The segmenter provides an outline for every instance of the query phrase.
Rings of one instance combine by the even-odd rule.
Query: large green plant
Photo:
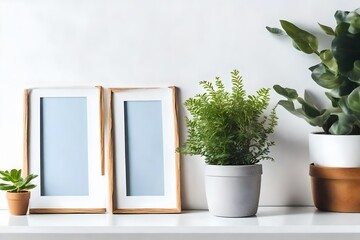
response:
[[[188,137],[180,152],[187,154],[204,156],[207,164],[214,165],[250,165],[266,159],[273,160],[269,155],[269,146],[274,145],[274,142],[268,140],[268,135],[273,132],[277,123],[277,119],[274,108],[268,116],[263,114],[269,103],[269,93],[270,89],[262,88],[257,91],[257,95],[251,95],[247,96],[244,88],[242,79],[237,70],[235,70],[231,73],[232,79],[232,92],[226,91],[224,85],[218,76],[214,84],[207,81],[201,81],[200,85],[204,88],[205,92],[185,101],[185,106],[192,116],[191,119],[186,116],[186,124],[188,128]]]
[[[325,25],[319,24],[320,28],[333,39],[328,49],[318,50],[318,38],[310,33],[285,20],[279,20],[283,29],[267,27],[269,32],[279,35],[286,35],[292,39],[295,48],[307,54],[314,54],[319,57],[320,63],[309,68],[311,72],[311,77],[317,84],[326,89],[325,95],[330,101],[329,107],[324,109],[316,105],[311,99],[305,90],[304,98],[298,96],[296,90],[275,85],[274,90],[287,99],[279,101],[280,105],[293,114],[304,119],[313,126],[317,126],[322,127],[325,133],[330,134],[344,135],[351,134],[360,134],[360,8],[352,12],[344,11],[336,11],[335,16],[337,24],[335,29]],[[300,106],[298,109],[295,104]]]
[[[36,187],[36,185],[30,183],[33,179],[37,177],[39,175],[29,174],[27,177],[23,178],[21,176],[21,169],[17,170],[18,169],[13,169],[10,171],[0,171],[0,175],[1,175],[0,179],[4,181],[10,183],[0,183],[0,190],[3,190],[11,192],[18,192],[30,190]]]

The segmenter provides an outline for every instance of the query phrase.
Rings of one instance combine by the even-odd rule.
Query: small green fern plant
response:
[[[185,117],[188,135],[187,139],[183,146],[178,150],[182,153],[192,155],[200,155],[204,157],[207,164],[212,165],[250,165],[258,163],[261,160],[274,160],[269,155],[269,148],[274,145],[274,141],[268,140],[268,135],[274,132],[274,129],[277,124],[277,119],[274,107],[268,116],[263,114],[269,104],[269,88],[262,88],[257,91],[257,95],[251,95],[247,96],[243,85],[243,81],[238,70],[231,71],[232,87],[232,92],[226,91],[224,85],[219,77],[216,77],[214,84],[207,81],[201,81],[200,84],[206,92],[202,94],[198,94],[194,97],[190,98],[185,101],[185,106],[193,118]]]

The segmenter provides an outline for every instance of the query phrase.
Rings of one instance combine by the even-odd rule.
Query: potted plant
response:
[[[184,145],[178,150],[185,154],[204,156],[206,164],[205,171],[205,186],[208,206],[211,213],[217,216],[228,217],[241,217],[253,215],[257,212],[260,190],[262,167],[258,162],[262,160],[274,160],[269,155],[269,149],[275,142],[268,140],[268,135],[274,132],[277,120],[274,108],[268,116],[263,114],[269,103],[269,93],[270,89],[262,88],[257,91],[257,95],[246,95],[243,84],[242,78],[237,70],[231,71],[232,84],[232,91],[226,91],[224,85],[219,77],[215,78],[215,83],[201,80],[200,84],[206,92],[185,100],[185,106],[193,118],[186,117],[187,131],[188,135]]]
[[[21,169],[17,170],[18,169],[13,169],[10,171],[0,171],[0,179],[4,181],[10,183],[0,183],[0,190],[7,191],[6,195],[8,200],[8,204],[10,213],[14,215],[25,215],[27,212],[29,203],[30,195],[30,190],[36,187],[36,185],[32,184],[31,185],[31,181],[39,175],[30,174],[24,178],[21,175]]]
[[[351,12],[347,11],[336,11],[335,16],[337,25],[334,29],[328,26],[319,24],[321,29],[332,38],[331,45],[328,49],[318,50],[318,38],[314,35],[285,20],[279,20],[283,29],[267,27],[267,30],[274,34],[287,36],[291,38],[295,48],[307,54],[314,54],[319,57],[320,63],[309,68],[311,72],[311,78],[320,86],[326,89],[325,94],[329,101],[328,108],[320,108],[312,99],[306,90],[303,98],[299,96],[296,90],[278,85],[273,86],[275,91],[286,98],[278,103],[291,113],[305,120],[313,126],[321,127],[323,131],[319,133],[311,133],[309,137],[309,147],[310,159],[313,164],[310,165],[310,174],[312,178],[312,188],[315,205],[320,209],[324,210],[346,212],[360,212],[360,197],[354,198],[353,192],[360,192],[360,90],[360,8]]]

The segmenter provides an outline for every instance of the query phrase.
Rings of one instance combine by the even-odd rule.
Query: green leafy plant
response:
[[[268,135],[274,132],[274,129],[277,124],[277,119],[274,107],[268,117],[262,113],[268,107],[269,101],[269,93],[270,89],[262,88],[257,91],[257,95],[251,95],[247,96],[244,88],[242,78],[236,69],[231,73],[232,83],[232,92],[226,91],[224,85],[219,77],[216,77],[214,84],[207,81],[201,81],[200,85],[204,88],[205,92],[185,101],[185,106],[192,116],[192,119],[186,117],[186,124],[188,128],[188,136],[186,141],[179,151],[185,154],[204,156],[207,164],[214,165],[249,165],[257,163],[261,160],[274,160],[268,155],[270,146],[274,145],[274,142],[268,140]]]
[[[29,174],[27,177],[23,178],[21,176],[21,169],[17,170],[18,169],[12,169],[10,172],[6,170],[7,171],[0,171],[0,175],[1,175],[0,179],[6,182],[10,182],[9,184],[5,183],[0,183],[0,190],[2,190],[12,192],[20,192],[30,190],[36,187],[36,185],[30,183],[33,179],[37,177],[39,175]]]
[[[296,90],[289,88],[285,88],[279,85],[274,86],[275,91],[286,98],[286,100],[280,100],[278,104],[282,106],[291,113],[305,120],[313,126],[317,126],[322,128],[326,134],[346,135],[351,134],[360,134],[360,8],[351,12],[347,11],[336,11],[334,16],[338,25],[334,28],[320,24],[319,27],[328,35],[332,38],[331,46],[327,49],[319,50],[317,37],[310,33],[285,20],[279,20],[283,29],[266,27],[268,31],[274,34],[287,36],[292,39],[293,45],[296,49],[307,54],[314,54],[319,57],[320,63],[309,68],[313,80],[320,86],[326,89],[325,95],[330,101],[329,108],[321,108],[314,103],[306,90],[303,98],[298,96]],[[295,104],[301,107],[296,108]]]

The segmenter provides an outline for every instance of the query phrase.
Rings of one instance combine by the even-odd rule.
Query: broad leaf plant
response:
[[[296,90],[276,85],[273,87],[276,92],[286,98],[286,100],[280,100],[278,104],[282,106],[291,113],[305,120],[313,126],[321,127],[326,134],[345,135],[351,134],[356,135],[360,134],[360,8],[351,12],[347,11],[336,11],[334,16],[337,24],[334,29],[328,26],[322,24],[318,24],[325,34],[329,35],[332,39],[331,46],[327,49],[319,50],[318,43],[318,38],[309,32],[298,27],[294,24],[285,20],[280,20],[282,29],[269,27],[266,27],[269,32],[278,35],[285,35],[292,39],[293,45],[296,49],[307,54],[314,54],[319,57],[320,63],[309,68],[311,72],[311,78],[320,86],[326,89],[325,94],[330,103],[328,108],[321,108],[315,104],[310,97],[308,92],[305,91],[304,97],[300,97]]]

